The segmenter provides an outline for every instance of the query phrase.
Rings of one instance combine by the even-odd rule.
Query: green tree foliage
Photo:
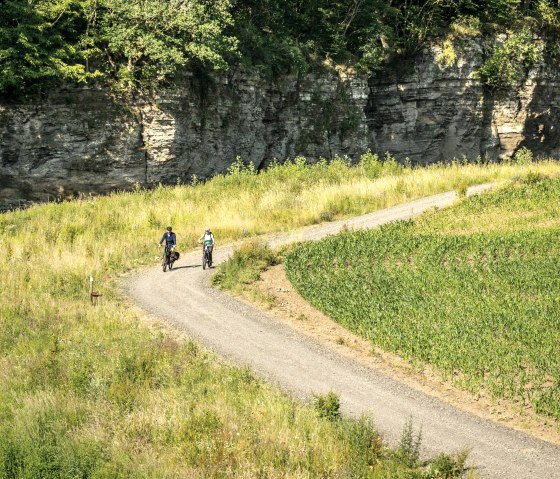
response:
[[[69,79],[82,82],[85,78],[85,71],[82,65],[78,64],[78,45],[80,40],[83,17],[81,13],[81,6],[78,1],[64,0],[57,2],[46,0],[31,2],[19,0],[5,0],[0,9],[0,91],[23,87],[31,83],[40,85],[58,79]]]
[[[225,27],[232,22],[230,0],[218,0],[211,2],[199,0],[5,0],[0,13],[0,91],[25,88],[30,85],[41,86],[47,83],[66,80],[82,82],[97,78],[115,82],[122,88],[148,87],[170,80],[182,66],[195,61],[209,68],[226,68],[226,56],[236,52],[236,39],[223,34]]]
[[[525,46],[526,31],[537,31],[548,38],[546,50],[550,57],[560,58],[557,38],[560,27],[560,12],[552,0],[217,0],[211,2],[206,0],[3,0],[0,12],[0,91],[46,86],[60,81],[87,82],[94,80],[109,82],[121,89],[149,88],[171,81],[187,66],[207,69],[235,69],[239,61],[273,75],[288,71],[306,72],[312,65],[340,63],[356,66],[368,74],[384,69],[392,60],[414,54],[432,39],[446,34],[452,25],[477,24],[490,36],[510,30],[510,37],[520,39],[520,45]],[[496,82],[511,84],[511,72],[519,69],[507,67],[509,52],[498,48],[483,75],[491,85],[496,75],[505,75]],[[523,62],[531,58],[531,51],[523,50]]]
[[[537,45],[533,40],[531,32],[526,28],[516,33],[512,34],[501,44],[495,48],[479,70],[479,74],[484,83],[493,89],[502,90],[514,87],[518,84],[523,76],[525,71],[538,60],[539,54],[539,50]]]
[[[145,85],[162,82],[174,75],[178,68],[185,66],[194,59],[213,68],[226,68],[225,55],[235,51],[236,43],[234,38],[222,35],[223,30],[231,21],[229,0],[221,0],[212,2],[177,0],[163,2],[159,0],[103,0],[100,19],[96,28],[98,37],[96,42],[103,46],[111,70],[125,86],[133,86],[138,82]]]

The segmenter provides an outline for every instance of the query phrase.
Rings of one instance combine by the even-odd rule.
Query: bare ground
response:
[[[326,345],[324,341],[305,334],[289,326],[281,319],[215,290],[209,284],[210,272],[201,270],[200,251],[186,255],[180,262],[182,266],[164,275],[159,268],[150,270],[130,280],[127,285],[131,296],[141,307],[197,339],[220,355],[238,364],[248,365],[261,375],[292,393],[296,397],[307,401],[313,394],[334,391],[339,394],[344,412],[351,415],[371,414],[380,432],[393,444],[397,441],[407,419],[411,417],[416,425],[422,425],[424,455],[434,455],[442,451],[452,452],[466,447],[472,450],[470,457],[482,478],[535,478],[560,479],[560,447],[453,406],[444,401],[393,378],[379,367],[373,367],[338,349]],[[372,227],[395,220],[410,218],[432,207],[445,207],[455,200],[455,193],[446,193],[349,220],[311,227],[271,238],[270,243],[275,246],[296,241],[316,239],[335,233],[345,226],[352,228]],[[231,254],[232,248],[220,248],[216,253],[216,263],[223,261]],[[336,333],[342,343],[354,340]]]

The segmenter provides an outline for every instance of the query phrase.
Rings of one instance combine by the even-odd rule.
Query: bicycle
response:
[[[213,245],[212,241],[204,241],[203,249],[203,253],[202,264],[204,271],[207,267],[205,266],[212,267],[212,255]]]
[[[168,268],[172,271],[173,264],[178,258],[178,253],[175,252],[175,246],[167,246],[166,244],[162,260],[162,264],[163,272],[166,272]]]

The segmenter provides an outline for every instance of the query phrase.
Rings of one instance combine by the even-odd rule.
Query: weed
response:
[[[340,407],[340,400],[338,395],[332,391],[328,393],[314,396],[314,407],[316,412],[319,417],[324,418],[330,421],[336,421],[340,420],[341,416]]]
[[[422,438],[421,428],[415,435],[412,420],[410,417],[406,422],[402,432],[397,451],[398,457],[410,468],[417,466],[419,461]]]

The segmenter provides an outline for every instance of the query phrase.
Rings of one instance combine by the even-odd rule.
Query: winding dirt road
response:
[[[470,461],[476,465],[477,471],[483,478],[532,479],[560,479],[560,448],[454,408],[445,403],[414,390],[373,370],[343,357],[307,337],[303,337],[270,316],[210,287],[210,271],[202,269],[200,253],[195,251],[181,259],[179,267],[166,274],[164,282],[160,268],[149,270],[128,281],[128,289],[133,299],[142,307],[192,336],[222,356],[238,364],[247,365],[261,375],[300,398],[307,399],[313,394],[334,391],[339,394],[344,412],[351,415],[372,414],[379,431],[393,444],[397,441],[407,419],[411,417],[415,426],[422,425],[423,454],[434,455],[443,451],[452,452],[466,447],[471,448]],[[347,220],[310,227],[269,238],[271,245],[276,246],[296,241],[315,240],[337,232],[345,225],[351,228],[369,228],[400,219],[408,219],[430,208],[448,206],[455,200],[455,194],[451,192],[425,198],[378,212]],[[232,248],[218,248],[215,255],[216,264],[224,261],[232,252]],[[473,193],[486,189],[490,185],[482,185],[469,191]]]

